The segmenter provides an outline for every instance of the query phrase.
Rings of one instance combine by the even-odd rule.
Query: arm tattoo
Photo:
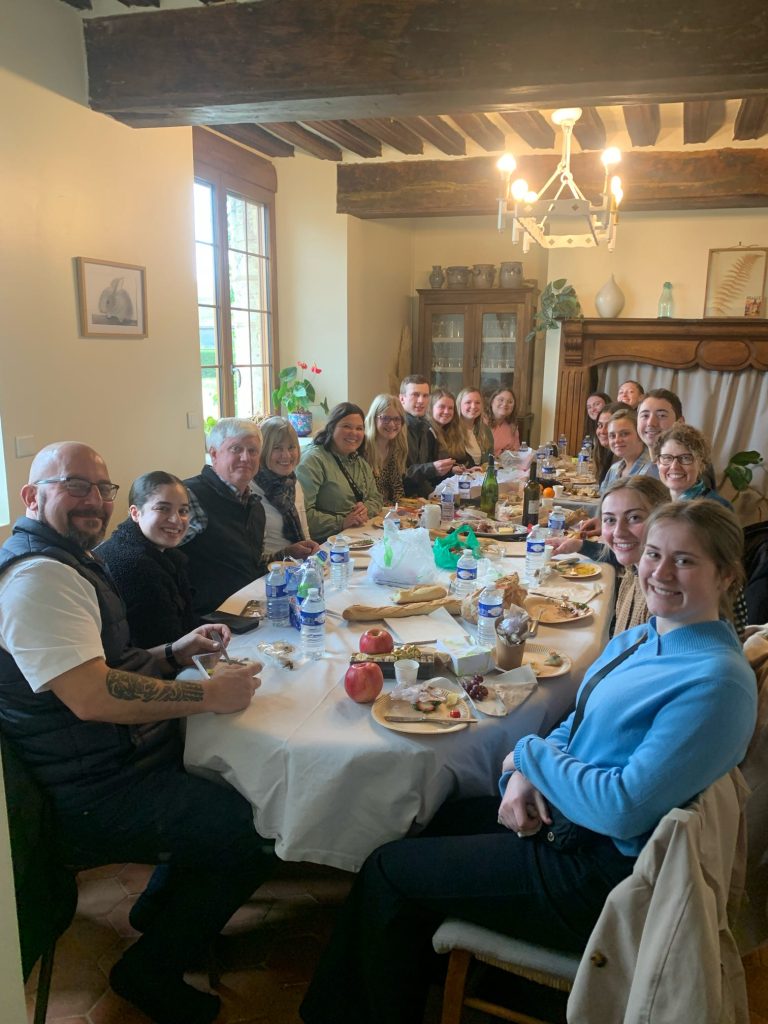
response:
[[[109,668],[106,679],[107,689],[111,696],[118,700],[150,702],[178,702],[182,701],[201,702],[204,695],[202,683],[192,681],[163,681],[133,673]]]

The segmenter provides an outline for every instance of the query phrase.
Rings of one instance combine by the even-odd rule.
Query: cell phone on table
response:
[[[263,611],[256,615],[252,614],[248,615],[237,615],[225,612],[215,612],[201,617],[201,622],[209,624],[224,624],[228,626],[232,633],[239,634],[247,632],[258,627],[263,616]]]

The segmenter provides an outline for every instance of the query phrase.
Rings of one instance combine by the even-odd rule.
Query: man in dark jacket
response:
[[[129,647],[124,605],[110,578],[91,550],[103,538],[117,490],[101,457],[92,448],[77,443],[57,443],[42,450],[33,460],[28,483],[21,492],[27,510],[0,551],[0,730],[52,800],[55,816],[55,842],[62,863],[83,867],[119,862],[168,863],[166,883],[144,915],[142,936],[119,960],[109,976],[113,988],[159,1024],[209,1024],[219,1012],[219,999],[184,984],[183,972],[201,959],[227,920],[269,874],[272,858],[253,826],[252,807],[234,790],[185,773],[177,719],[202,712],[229,713],[247,708],[258,682],[253,665],[225,665],[206,682],[163,680],[191,661],[191,655],[217,649],[208,625],[151,651]]]
[[[420,375],[410,375],[403,379],[400,386],[400,400],[406,414],[406,422],[408,434],[408,455],[406,472],[404,478],[404,488],[406,496],[427,497],[439,481],[450,472],[454,460],[449,458],[436,460],[436,439],[430,429],[426,416],[430,392],[429,383],[426,378]]]

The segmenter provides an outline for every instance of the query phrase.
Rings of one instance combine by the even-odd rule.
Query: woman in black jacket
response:
[[[99,546],[95,552],[107,565],[126,604],[132,642],[140,647],[149,648],[171,641],[194,628],[198,623],[192,609],[191,589],[186,567],[187,557],[176,549],[186,534],[190,512],[188,492],[180,478],[163,471],[153,471],[134,480],[129,493],[129,517],[118,525],[109,540]]]

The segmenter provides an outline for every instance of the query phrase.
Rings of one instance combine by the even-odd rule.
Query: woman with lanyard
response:
[[[364,413],[359,406],[344,401],[332,409],[326,425],[315,437],[312,444],[307,447],[296,470],[296,475],[303,489],[307,519],[311,537],[320,543],[341,530],[362,525],[371,517],[380,511],[382,503],[370,466],[363,456],[365,441]]]
[[[506,758],[500,782],[501,799],[490,797],[445,804],[423,837],[400,839],[372,853],[356,880],[300,1011],[306,1024],[418,1024],[422,1019],[431,970],[431,936],[447,915],[547,946],[581,954],[611,889],[632,872],[635,860],[661,818],[675,806],[682,806],[742,760],[756,723],[755,679],[727,615],[731,591],[742,581],[741,528],[733,513],[716,503],[701,500],[660,505],[648,520],[639,573],[651,617],[647,623],[616,636],[587,673],[578,694],[576,710],[548,736],[524,735]]]
[[[254,489],[261,499],[265,514],[264,550],[268,560],[283,557],[287,548],[298,544],[303,546],[303,550],[294,547],[291,554],[297,558],[307,558],[317,550],[318,544],[310,538],[305,509],[303,492],[295,473],[300,458],[300,445],[295,429],[285,417],[273,416],[260,423],[263,441],[259,470],[253,481]]]

